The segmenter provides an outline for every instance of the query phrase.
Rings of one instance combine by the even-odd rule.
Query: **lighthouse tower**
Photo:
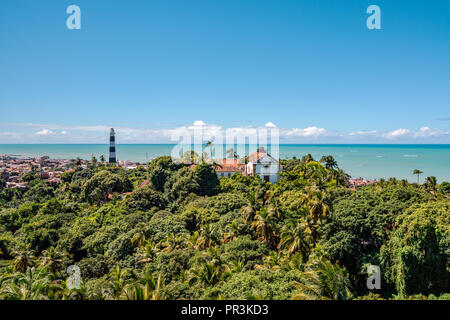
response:
[[[116,163],[116,159],[115,144],[115,132],[113,128],[111,128],[110,133],[110,139],[109,156],[109,163]]]

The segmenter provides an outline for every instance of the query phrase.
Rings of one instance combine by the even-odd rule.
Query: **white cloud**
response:
[[[36,132],[35,135],[44,136],[54,135],[56,133],[48,129],[43,129],[43,130]]]
[[[444,131],[439,129],[432,129],[426,126],[422,127],[414,134],[414,137],[431,137],[444,135],[448,135],[449,133],[448,131]]]
[[[330,134],[329,133],[326,129],[322,128],[319,128],[315,126],[311,126],[313,127],[308,127],[303,129],[299,128],[296,128],[290,129],[284,134],[288,137],[309,137],[316,138]]]
[[[376,135],[378,132],[375,130],[371,130],[373,131],[362,131],[352,132],[347,135],[351,136],[367,136]]]
[[[329,130],[319,126],[311,126],[303,128],[279,128],[280,143],[287,142],[291,143],[302,142],[343,143],[359,141],[357,143],[381,143],[399,140],[403,142],[450,143],[450,131],[424,126],[416,130],[402,128],[391,131],[383,132],[372,130],[361,130],[347,133]],[[242,139],[256,136],[259,129],[264,129],[268,131],[277,128],[275,124],[269,121],[262,126],[257,127],[251,126],[227,128],[217,124],[210,124],[200,120],[196,120],[192,124],[175,127],[138,128],[122,127],[116,126],[116,143],[178,143],[185,137],[192,137],[200,132],[203,142],[210,140],[219,143],[226,140],[225,133],[229,134],[238,141],[243,141]],[[85,126],[81,125],[73,125],[69,126],[52,124],[14,124],[0,125],[0,143],[108,143],[109,132],[110,126],[102,125]]]
[[[387,139],[393,139],[405,136],[409,134],[410,132],[410,130],[406,129],[399,129],[389,132],[383,134],[383,138],[384,137]]]
[[[207,124],[201,120],[196,120],[198,121],[194,121],[193,125],[196,126],[204,126]]]

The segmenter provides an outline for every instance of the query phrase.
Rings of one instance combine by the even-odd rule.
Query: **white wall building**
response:
[[[248,156],[247,173],[249,175],[259,175],[264,181],[274,183],[278,181],[279,177],[280,167],[279,160],[274,158],[267,153],[263,148],[259,148],[258,151],[253,153]]]
[[[239,163],[239,159],[223,159],[215,162],[219,165],[215,167],[216,174],[220,177],[231,177],[234,173],[238,173],[245,174],[245,164]]]

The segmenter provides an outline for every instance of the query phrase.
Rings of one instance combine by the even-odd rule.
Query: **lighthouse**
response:
[[[110,139],[109,156],[109,163],[116,163],[116,159],[115,144],[115,133],[114,128],[111,128],[110,133]]]

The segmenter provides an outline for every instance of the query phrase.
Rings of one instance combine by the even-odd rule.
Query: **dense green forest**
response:
[[[36,174],[30,173],[25,177],[31,186],[30,190],[6,189],[0,191],[0,299],[127,299],[131,300],[174,299],[450,299],[450,183],[439,184],[431,176],[424,185],[391,179],[353,190],[346,186],[347,176],[331,157],[323,157],[321,162],[307,156],[301,159],[282,160],[284,167],[280,181],[274,184],[266,183],[256,177],[235,174],[230,178],[218,178],[211,164],[203,163],[192,168],[172,162],[170,157],[157,157],[148,166],[129,171],[92,160],[86,168],[74,161],[74,170],[63,174],[63,183],[57,187],[50,187]],[[381,266],[381,289],[369,290],[366,285],[368,265]],[[78,266],[81,273],[81,287],[69,286],[67,269],[72,265]]]

